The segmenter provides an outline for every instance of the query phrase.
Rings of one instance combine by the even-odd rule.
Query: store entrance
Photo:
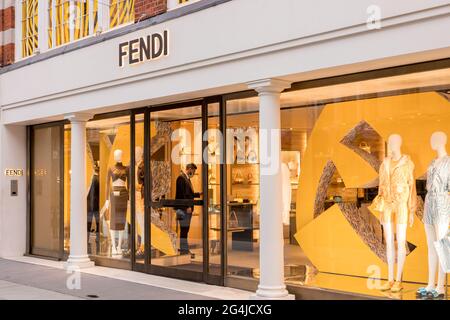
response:
[[[159,275],[222,285],[224,276],[223,260],[222,231],[221,227],[223,218],[222,199],[220,184],[223,169],[220,158],[223,153],[221,149],[221,136],[220,109],[221,103],[217,100],[200,100],[181,104],[147,109],[144,113],[135,115],[135,202],[135,226],[134,239],[136,251],[133,265],[136,270]]]
[[[67,256],[68,246],[68,230],[64,213],[64,160],[63,156],[64,144],[64,126],[62,122],[49,125],[39,125],[30,128],[29,132],[30,146],[31,146],[29,162],[30,168],[30,180],[29,184],[31,197],[30,205],[28,253],[39,256],[62,260]]]

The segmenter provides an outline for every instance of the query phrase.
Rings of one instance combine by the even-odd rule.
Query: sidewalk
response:
[[[19,257],[12,260],[0,259],[0,299],[17,299],[76,300],[80,299],[111,300],[117,299],[130,300],[198,300],[221,299],[248,299],[251,293],[246,291],[166,278],[129,271],[102,267],[95,267],[81,270],[80,289],[68,289],[67,282],[72,275],[64,271],[62,262],[51,261],[29,257]]]

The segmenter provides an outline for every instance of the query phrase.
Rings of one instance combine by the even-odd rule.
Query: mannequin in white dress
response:
[[[428,286],[417,289],[417,294],[422,297],[427,296],[434,298],[444,297],[445,290],[444,286],[445,282],[445,272],[442,268],[434,245],[435,241],[443,239],[448,233],[450,209],[450,200],[449,196],[450,186],[450,158],[446,150],[447,136],[444,132],[436,132],[432,134],[430,141],[431,148],[436,152],[437,156],[431,163],[428,169],[427,176],[427,195],[425,200],[424,225],[427,238],[428,248],[428,269],[429,273],[428,280]],[[438,272],[438,279],[436,287],[436,272]]]

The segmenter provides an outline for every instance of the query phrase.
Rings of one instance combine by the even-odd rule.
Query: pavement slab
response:
[[[148,285],[89,274],[84,273],[80,273],[77,279],[73,273],[69,273],[65,270],[32,264],[3,259],[0,259],[0,299],[49,299],[53,300],[82,299],[107,300],[208,300],[213,299],[207,296],[199,295]],[[79,288],[70,289],[70,284],[79,284]]]

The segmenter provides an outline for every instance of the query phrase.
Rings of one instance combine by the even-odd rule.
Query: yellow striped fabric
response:
[[[135,18],[134,9],[134,0],[111,0],[110,5],[110,29],[126,23],[133,22]]]
[[[38,0],[23,0],[22,3],[22,56],[25,57],[32,55],[34,51],[38,46]]]
[[[48,10],[45,17],[48,19],[48,29],[42,32],[47,32],[48,38],[48,47],[51,48],[65,44],[70,41],[71,25],[74,27],[74,40],[81,39],[89,35],[90,14],[93,14],[93,20],[94,24],[93,29],[94,34],[98,29],[98,0],[93,0],[93,12],[91,12],[91,1],[87,0],[73,0],[74,8],[70,8],[70,0],[39,0],[42,1],[48,1]],[[38,46],[38,0],[20,0],[22,3],[22,56],[25,57],[32,55]],[[110,12],[112,17],[116,17],[116,25],[125,23],[134,19],[134,0],[112,0],[114,4],[114,15],[112,8]],[[73,11],[74,19],[70,24],[71,9]]]

